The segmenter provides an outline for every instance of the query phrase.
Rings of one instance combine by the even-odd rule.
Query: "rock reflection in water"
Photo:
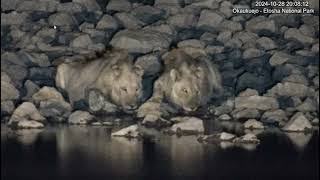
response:
[[[287,136],[295,146],[297,150],[301,151],[305,150],[304,149],[308,144],[311,139],[312,135],[312,133],[308,133],[294,132],[287,132],[285,133]]]

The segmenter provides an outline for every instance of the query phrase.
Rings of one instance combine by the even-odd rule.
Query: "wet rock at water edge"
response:
[[[90,89],[86,98],[87,99],[90,111],[94,114],[111,114],[119,112],[119,108],[115,105],[106,100],[106,98],[102,93],[102,92],[96,89]]]
[[[53,87],[44,86],[36,93],[32,96],[32,98],[35,103],[35,104],[39,104],[42,101],[54,100],[59,101],[64,101],[62,94]]]
[[[235,107],[238,108],[250,108],[262,110],[276,109],[279,108],[278,100],[272,97],[257,96],[255,95],[256,96],[242,97],[236,97],[235,102]]]
[[[47,118],[48,121],[55,123],[60,123],[65,122],[71,113],[71,111],[72,109],[70,104],[64,101],[50,100],[46,101],[41,101],[39,107],[39,109],[42,115]]]
[[[247,144],[245,143],[252,144],[250,143],[255,144],[259,144],[260,142],[260,141],[257,137],[257,136],[251,133],[247,134],[238,138],[236,138],[232,141],[235,143],[243,143]]]
[[[6,116],[7,116],[11,115],[14,111],[15,110],[15,106],[13,102],[11,101],[1,101],[1,119]]]
[[[38,128],[43,127],[43,123],[44,123],[46,119],[44,118],[46,117],[42,116],[33,103],[28,102],[24,102],[19,106],[17,108],[13,113],[8,123],[8,125],[12,127],[27,128]],[[19,126],[20,121],[24,121],[20,124]],[[39,124],[39,123],[42,124],[42,126],[40,125]]]
[[[136,138],[140,137],[139,129],[137,124],[133,125],[132,125],[128,127],[122,129],[118,131],[112,133],[111,136],[114,137],[121,137],[132,138]]]
[[[1,71],[1,102],[4,101],[11,100],[15,100],[19,98],[20,97],[20,93],[15,87],[12,83],[11,79],[6,73]]]
[[[244,127],[247,129],[264,129],[263,123],[260,122],[254,119],[250,119],[248,120],[244,123]]]
[[[312,129],[312,125],[308,119],[307,119],[303,113],[299,112],[298,112],[292,117],[291,117],[290,121],[282,128],[284,131],[301,132],[307,131]]]
[[[194,117],[175,117],[170,120],[176,123],[170,127],[170,132],[180,135],[196,134],[200,134],[204,132],[204,127],[203,122],[201,119]]]
[[[74,112],[69,116],[68,121],[69,124],[83,125],[88,124],[93,121],[95,117],[88,112],[84,111],[76,111]]]
[[[141,124],[146,127],[149,128],[163,128],[168,127],[172,125],[172,122],[165,119],[156,115],[152,114],[149,114],[145,116]]]

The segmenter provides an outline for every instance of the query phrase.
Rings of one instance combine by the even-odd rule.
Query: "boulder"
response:
[[[253,32],[259,34],[265,34],[274,33],[277,31],[277,27],[275,21],[271,19],[269,19],[264,16],[258,16],[256,17],[255,17],[246,22],[246,29],[251,32]]]
[[[236,138],[232,141],[235,143],[248,143],[259,144],[260,142],[260,141],[255,134],[249,133],[245,135],[240,137],[241,138]]]
[[[266,37],[262,37],[258,39],[257,42],[257,47],[263,50],[272,50],[277,48],[277,44],[270,38]]]
[[[121,137],[134,138],[138,138],[140,136],[139,131],[138,125],[134,124],[136,125],[132,125],[115,132],[114,132],[110,135],[113,137]]]
[[[170,120],[174,121],[178,121],[169,129],[174,133],[181,134],[181,133],[196,134],[203,133],[204,131],[203,121],[201,119],[194,117],[177,117]]]
[[[11,115],[14,111],[15,107],[14,103],[11,101],[1,101],[1,118],[5,116]]]
[[[306,130],[308,130],[312,129],[312,125],[309,120],[305,117],[303,113],[299,112],[297,112],[282,129],[285,131],[302,132]]]
[[[85,0],[73,0],[72,2],[81,4],[84,8],[85,7],[87,11],[97,11],[101,10],[99,5],[96,0],[89,0],[91,1]]]
[[[247,120],[244,124],[244,127],[247,129],[264,129],[263,123],[260,122],[255,119],[251,119]]]
[[[124,13],[119,13],[115,14],[116,19],[119,21],[119,22],[124,28],[133,30],[140,29],[145,25],[145,23],[141,21],[137,18],[135,17],[131,14],[123,12]]]
[[[162,65],[160,60],[158,56],[154,54],[149,54],[147,55],[146,55],[138,57],[135,63],[135,64],[141,66],[144,71],[144,75],[147,76],[152,76],[156,75],[161,72],[162,68]]]
[[[296,109],[300,112],[306,113],[307,112],[316,112],[318,109],[319,104],[316,104],[318,103],[314,100],[308,97],[303,103],[296,107]]]
[[[8,123],[11,127],[11,125],[14,126],[21,120],[32,121],[44,122],[45,120],[45,116],[44,118],[36,108],[34,104],[30,102],[25,102],[16,108],[11,117]]]
[[[191,28],[195,26],[196,26],[197,22],[197,17],[195,15],[191,14],[184,13],[182,14],[177,14],[173,16],[170,16],[167,21],[169,25],[173,26],[174,28],[181,29]]]
[[[314,39],[313,38],[306,35],[302,33],[299,29],[294,28],[290,28],[285,32],[284,37],[285,39],[289,40],[293,40],[303,44],[308,45],[312,44],[314,41]]]
[[[13,12],[7,13],[1,13],[1,26],[8,25],[20,25],[28,22],[28,18],[27,20],[29,14],[25,12],[21,13],[18,13],[14,11]]]
[[[40,113],[50,121],[54,123],[58,123],[65,122],[67,118],[68,118],[70,114],[72,109],[70,104],[64,101],[52,99],[51,100],[43,101],[40,102],[40,106],[39,107]]]
[[[282,109],[278,109],[276,110],[271,110],[267,111],[262,115],[261,120],[261,121],[266,122],[276,122],[281,126],[282,126],[287,122],[288,118],[285,111],[281,110]]]
[[[233,118],[239,120],[247,119],[251,119],[260,118],[260,113],[257,109],[251,108],[246,108],[244,109],[235,109],[232,113]]]
[[[114,32],[118,30],[119,26],[118,22],[117,21],[114,17],[111,16],[106,14],[106,15],[103,16],[99,21],[96,26],[96,29],[106,30],[109,31]]]
[[[12,83],[11,80],[11,79],[6,73],[1,71],[1,102],[3,101],[12,100],[16,100],[20,97],[20,93],[19,92]]]
[[[267,95],[274,96],[293,96],[302,97],[313,96],[315,92],[314,91],[313,89],[305,85],[301,84],[288,82],[283,82],[285,83],[279,83],[277,84],[269,90],[268,89]]]
[[[228,133],[224,132],[223,131],[220,135],[220,140],[223,141],[231,141],[237,137],[233,134]]]
[[[84,34],[82,35],[81,35],[77,37],[70,42],[70,46],[73,48],[82,48],[87,49],[91,44],[92,46],[93,42],[89,35],[85,34]]]
[[[221,15],[216,12],[215,12],[208,10],[203,10],[200,15],[199,20],[197,26],[199,28],[210,32],[218,29],[220,25],[224,19],[223,15]]]
[[[245,97],[254,96],[258,96],[259,94],[257,90],[249,88],[246,89],[246,90],[239,93],[238,97]]]
[[[36,93],[32,96],[32,98],[35,103],[35,104],[39,104],[42,101],[54,100],[59,101],[64,101],[64,99],[60,92],[58,92],[55,88],[51,87],[50,87],[44,86],[46,87],[43,87]]]
[[[110,44],[115,48],[125,49],[132,53],[148,53],[154,51],[159,51],[168,49],[171,43],[171,40],[166,34],[155,31],[149,30],[125,30],[117,33],[112,39]]]
[[[260,96],[254,95],[256,96],[242,97],[236,97],[235,100],[235,106],[237,109],[242,108],[251,108],[260,110],[264,110],[275,109],[279,108],[279,105],[276,99],[272,97],[268,97]]]
[[[40,90],[40,87],[36,84],[30,80],[27,80],[24,84],[25,94],[23,98],[22,99],[22,100],[26,100],[27,101],[32,100],[32,96]]]
[[[77,124],[79,125],[88,124],[94,120],[94,116],[89,113],[90,112],[82,111],[76,111],[74,112],[69,116],[68,121],[69,124]]]
[[[127,0],[111,0],[106,7],[107,12],[108,11],[119,12],[119,11],[122,12],[129,12],[132,8],[132,7],[131,3]]]
[[[28,120],[23,118],[19,121],[18,120],[16,127],[20,129],[37,129],[44,128],[44,124],[40,122],[32,120]]]
[[[249,59],[256,58],[260,57],[264,55],[264,52],[258,49],[254,48],[250,48],[246,49],[243,53],[242,58],[245,59]]]
[[[56,11],[56,10],[58,3],[57,1],[21,1],[21,2],[17,4],[16,10],[17,12],[30,11],[39,11],[52,13],[52,12]]]
[[[150,24],[155,22],[159,20],[164,17],[165,13],[166,12],[162,10],[148,5],[144,6],[139,6],[136,8],[131,12],[133,16],[137,18],[141,21],[147,24]]]
[[[78,24],[77,20],[71,15],[65,12],[59,12],[54,14],[53,14],[48,18],[48,22],[50,26],[60,26],[65,27],[63,26],[70,27],[74,26]]]

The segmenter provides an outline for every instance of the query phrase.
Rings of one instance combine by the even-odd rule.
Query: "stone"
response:
[[[231,140],[235,139],[236,136],[233,134],[228,133],[224,132],[223,131],[220,135],[220,140],[223,141],[233,141]]]
[[[139,6],[136,8],[131,12],[133,16],[137,18],[141,21],[147,24],[150,24],[155,22],[159,20],[164,17],[165,13],[166,12],[162,10],[148,5],[144,6]]]
[[[304,112],[302,113],[311,112],[316,112],[318,110],[318,106],[319,106],[316,101],[308,97],[309,98],[306,98],[304,102],[295,108],[300,112]]]
[[[144,76],[154,76],[161,72],[161,71],[163,68],[160,60],[158,56],[153,54],[149,54],[147,55],[146,55],[138,57],[135,63],[137,65],[141,67],[144,71]]]
[[[256,58],[260,57],[264,55],[264,52],[258,49],[254,48],[250,48],[246,49],[243,53],[242,58],[245,59],[249,59]]]
[[[1,71],[1,102],[3,101],[12,100],[16,100],[20,97],[20,93],[15,87],[12,83],[11,79],[6,73]]]
[[[28,62],[28,64],[32,64],[32,66],[47,67],[51,65],[51,64],[47,55],[43,53],[32,53],[21,51],[18,54],[20,61],[22,60],[20,59],[25,59],[26,62]]]
[[[194,15],[192,14],[188,14],[184,13],[182,14],[177,14],[173,16],[170,16],[167,21],[169,25],[173,26],[174,28],[183,29],[195,27],[197,22],[197,17]]]
[[[282,52],[277,52],[273,54],[269,61],[270,65],[273,66],[281,65],[289,61],[292,57],[292,56],[286,53]]]
[[[172,122],[169,121],[157,115],[153,114],[147,114],[144,118],[142,122],[142,124],[144,127],[151,128],[164,128],[168,127],[172,125]]]
[[[146,30],[132,31],[134,30],[125,30],[117,33],[113,38],[110,44],[115,48],[125,49],[129,51],[131,53],[148,53],[154,51],[159,51],[168,49],[171,43],[171,39],[165,34],[156,31]]]
[[[69,116],[68,121],[69,124],[76,124],[81,125],[88,124],[94,120],[94,116],[89,113],[90,112],[82,111],[76,111],[74,112]]]
[[[238,39],[243,43],[256,43],[256,42],[259,37],[258,35],[252,32],[244,31],[240,31],[242,32],[238,32],[234,34],[233,38]]]
[[[195,39],[189,39],[187,40],[181,41],[177,44],[178,48],[189,47],[199,48],[203,49],[205,46],[205,45],[202,41]]]
[[[106,100],[104,96],[100,91],[96,90],[90,90],[87,99],[90,111],[97,114],[103,113],[102,114],[114,113],[118,111],[118,109],[116,105],[112,104]]]
[[[255,134],[249,133],[245,135],[240,137],[241,138],[236,138],[232,141],[235,143],[250,143],[259,144],[260,142],[260,141]]]
[[[71,15],[65,12],[61,12],[53,14],[48,18],[48,22],[50,26],[60,26],[64,27],[65,26],[69,27],[76,26],[78,23],[76,19]]]
[[[223,114],[219,116],[218,119],[219,120],[224,121],[228,121],[232,119],[228,114]]]
[[[32,96],[32,98],[36,105],[42,101],[55,100],[60,101],[64,101],[64,99],[61,93],[56,90],[56,89],[52,87],[46,87],[48,86],[43,87],[36,93]]]
[[[301,132],[312,129],[312,125],[309,120],[305,117],[303,113],[299,112],[297,112],[290,120],[282,129],[285,131]]]
[[[257,109],[251,108],[247,108],[245,109],[235,109],[232,113],[233,118],[238,120],[251,119],[256,119],[260,118],[260,113]]]
[[[179,131],[182,133],[186,132],[189,133],[195,133],[195,134],[199,133],[203,133],[204,131],[203,121],[201,119],[194,117],[175,117],[177,118],[173,118],[172,121],[179,121],[179,122],[174,124],[170,129],[173,133],[178,133],[179,135]]]
[[[132,7],[131,3],[127,0],[110,0],[106,8],[107,11],[125,12],[129,12],[132,8]]]
[[[6,116],[10,115],[14,112],[15,106],[13,102],[14,101],[1,101],[1,118],[5,116]]]
[[[45,120],[45,116],[44,118],[36,108],[34,104],[30,102],[24,102],[15,109],[7,125],[14,126],[21,120],[34,121],[44,122]]]
[[[41,89],[40,88],[37,84],[36,84],[30,80],[27,80],[24,84],[25,94],[23,98],[22,99],[22,100],[26,100],[27,101],[32,100],[32,96]]]
[[[95,1],[97,0],[89,0],[91,1],[85,0],[73,0],[72,2],[81,4],[82,6],[86,8],[87,11],[97,11],[101,10],[99,4]]]
[[[242,108],[251,108],[261,110],[267,110],[280,108],[276,98],[271,97],[257,96],[250,96],[248,97],[236,97],[235,100],[235,106],[237,109]]]
[[[268,89],[267,95],[274,96],[293,96],[302,97],[313,96],[314,94],[314,90],[311,88],[305,85],[301,84],[288,82],[283,82],[285,83],[279,83],[277,84],[269,90]]]
[[[71,41],[70,46],[74,48],[88,48],[89,45],[93,44],[93,42],[90,37],[89,35],[85,34],[83,35],[81,35],[77,37]]]
[[[255,17],[246,22],[246,29],[251,32],[257,33],[258,34],[275,33],[277,30],[276,24],[274,20],[266,18],[267,17],[262,16],[259,16]]]
[[[183,0],[155,0],[154,6],[155,4],[155,6],[164,5],[179,6],[181,6],[183,4]]]
[[[314,53],[319,53],[319,43],[316,43],[312,45],[311,51]]]
[[[44,124],[37,121],[31,120],[21,119],[23,120],[18,121],[16,126],[18,127],[16,128],[23,129],[35,129],[44,128]]]
[[[6,11],[15,10],[17,5],[21,0],[1,0],[1,11]]]
[[[234,108],[234,101],[233,99],[229,99],[225,101],[225,103],[224,101],[222,105],[216,108],[214,108],[214,115],[219,116],[223,114],[226,114],[231,112]]]
[[[219,30],[221,31],[225,31],[225,30],[233,32],[235,32],[243,30],[242,24],[240,22],[236,22],[229,20],[224,20],[224,22],[223,20],[219,26]]]
[[[177,33],[174,28],[173,28],[170,26],[166,24],[162,24],[160,25],[152,26],[148,26],[144,27],[145,30],[149,30],[156,31],[169,35],[171,38],[172,39],[176,39]]]
[[[223,46],[212,46],[210,45],[205,48],[205,52],[210,55],[219,54],[224,52],[225,51],[225,47]]]
[[[60,12],[66,12],[74,14],[75,13],[80,13],[86,10],[86,8],[81,4],[73,2],[68,2],[66,3],[59,3],[57,7],[57,11]]]
[[[55,76],[54,77],[55,73],[55,69],[52,67],[34,67],[29,69],[29,77],[27,77],[31,80],[37,81],[38,80],[42,81],[42,80],[46,81],[47,80],[53,80]]]
[[[275,122],[279,123],[280,126],[283,126],[285,122],[289,121],[288,120],[288,116],[287,118],[286,112],[281,109],[276,109],[278,110],[271,110],[267,111],[262,115],[261,120],[261,121],[266,122]]]
[[[110,135],[113,137],[121,137],[134,138],[138,138],[140,136],[139,131],[138,125],[134,124],[136,125],[132,125],[115,132],[114,132]]]
[[[22,13],[18,13],[14,11],[13,12],[7,13],[1,13],[1,26],[8,25],[20,25],[28,22],[27,17],[28,19],[28,13],[24,12]]]
[[[210,32],[217,29],[220,25],[224,18],[223,16],[215,12],[208,10],[203,10],[200,15],[199,20],[197,26],[199,28]]]
[[[276,49],[277,47],[276,43],[270,38],[266,37],[262,37],[258,39],[257,42],[257,47],[263,50],[267,50],[265,51]]]
[[[119,26],[119,25],[116,19],[111,16],[106,14],[106,15],[103,16],[99,21],[96,26],[96,29],[106,30],[109,31],[114,32],[118,30]]]
[[[52,12],[56,11],[56,10],[58,3],[55,1],[21,1],[21,2],[17,4],[16,10],[17,12],[28,11],[41,11],[48,12],[52,13]]]
[[[270,72],[265,72],[264,76],[261,72],[254,73],[246,72],[245,72],[239,76],[236,83],[236,92],[239,92],[244,90],[248,88],[254,89],[258,91],[260,93],[264,92],[268,89],[269,89],[273,82],[271,78],[271,75],[267,74]],[[251,67],[251,69],[260,69],[261,71],[261,67]],[[268,67],[264,67],[264,69],[262,70],[264,70]],[[234,71],[232,71],[230,72],[234,73]],[[259,75],[256,74],[259,73]]]
[[[239,93],[238,97],[245,97],[254,96],[258,96],[259,95],[258,91],[254,89],[249,88],[247,89],[246,90]]]
[[[314,41],[315,40],[311,37],[307,36],[302,33],[301,32],[299,29],[294,28],[290,28],[285,32],[284,37],[287,40],[292,40],[297,41],[305,45],[309,45],[313,43]]]
[[[309,25],[304,24],[302,25],[301,25],[299,29],[301,33],[307,36],[311,37],[315,37],[316,33],[314,28],[313,27]]]
[[[145,25],[144,22],[141,21],[135,17],[131,14],[123,12],[124,13],[119,13],[115,14],[115,16],[122,26],[127,29],[131,29],[133,30],[140,29]]]
[[[289,82],[301,84],[308,86],[309,84],[308,80],[304,75],[300,74],[290,74],[292,75],[286,77],[281,81],[284,82]]]
[[[227,42],[231,39],[232,35],[232,32],[230,31],[224,31],[220,32],[216,39],[221,42],[225,44]]]
[[[247,129],[264,129],[263,123],[260,122],[255,119],[251,119],[247,120],[244,124],[244,127]]]
[[[71,105],[68,103],[64,101],[59,100],[51,99],[52,100],[42,101],[40,103],[39,109],[42,115],[47,118],[47,120],[52,122],[55,123],[60,123],[66,121],[69,116],[71,112]]]
[[[191,4],[192,7],[197,7],[203,9],[218,9],[219,7],[219,2],[220,4],[221,0],[203,0],[201,1],[197,1]]]

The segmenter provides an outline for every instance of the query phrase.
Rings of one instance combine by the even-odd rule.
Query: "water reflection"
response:
[[[293,133],[287,133],[289,132],[285,133],[294,145],[295,145],[296,149],[301,151],[304,150],[304,149],[308,144],[312,137],[312,133],[297,133],[299,132]]]

